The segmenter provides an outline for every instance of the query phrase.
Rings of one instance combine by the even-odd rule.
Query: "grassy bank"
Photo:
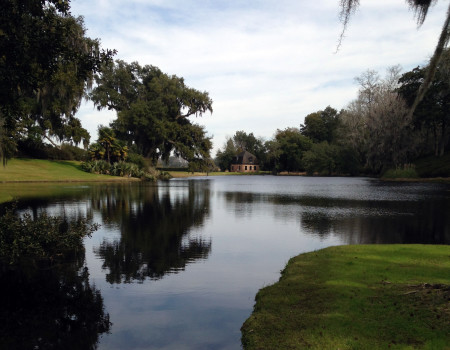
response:
[[[245,349],[396,349],[450,349],[450,246],[398,245],[371,245],[334,247],[298,256],[290,260],[278,283],[260,290],[257,295],[254,312],[242,327],[242,340]]]
[[[81,163],[74,161],[53,161],[33,159],[11,159],[5,167],[0,166],[0,203],[10,201],[14,198],[33,194],[29,191],[39,193],[46,192],[50,193],[57,192],[61,190],[60,186],[55,184],[55,182],[61,183],[76,182],[101,182],[138,180],[133,179],[102,175],[93,174],[82,171],[79,165]],[[26,183],[35,183],[31,184],[23,185]]]
[[[130,179],[118,177],[88,173],[81,170],[80,162],[74,161],[54,161],[35,159],[11,159],[5,167],[0,167],[0,182],[66,182],[87,181],[91,182],[100,181],[125,181]]]

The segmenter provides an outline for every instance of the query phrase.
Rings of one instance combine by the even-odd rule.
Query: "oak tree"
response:
[[[201,92],[186,85],[183,78],[163,73],[159,68],[148,65],[142,67],[136,61],[130,64],[118,59],[116,62],[105,66],[100,74],[96,75],[97,87],[91,92],[90,97],[99,110],[105,108],[117,111],[117,117],[111,124],[118,138],[127,141],[129,146],[134,145],[140,154],[151,159],[155,165],[159,158],[166,161],[172,153],[189,161],[198,161],[202,159],[209,159],[209,153],[212,146],[211,138],[207,136],[204,127],[192,122],[189,117],[201,116],[207,112],[212,112],[212,101],[207,92]]]

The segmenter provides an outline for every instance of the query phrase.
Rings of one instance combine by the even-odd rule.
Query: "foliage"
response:
[[[160,171],[160,172],[157,178],[161,180],[169,180],[173,177],[172,176],[168,171]],[[148,181],[151,181],[151,179],[148,179]]]
[[[140,168],[137,164],[122,161],[116,162],[111,164],[104,160],[95,160],[93,161],[87,161],[82,163],[81,167],[84,171],[96,174],[102,174],[121,177],[131,177],[138,178],[149,181],[156,181],[157,179],[161,179],[165,180],[170,178],[170,174],[164,171],[158,171],[150,169],[145,170]]]
[[[88,153],[91,160],[103,160],[110,164],[116,162],[123,162],[128,156],[128,148],[123,141],[117,139],[114,130],[108,127],[101,125],[98,128],[98,139],[96,143],[91,144],[88,150]]]
[[[342,114],[338,142],[348,150],[352,150],[359,163],[363,164],[373,174],[378,174],[391,167],[399,167],[410,162],[416,155],[419,138],[412,125],[412,119],[402,98],[395,92],[398,87],[398,80],[400,76],[400,66],[389,67],[385,76],[382,80],[376,71],[368,70],[355,79],[360,85],[357,99],[352,102]]]
[[[312,141],[301,133],[299,129],[295,128],[287,128],[283,130],[276,130],[275,139],[279,151],[278,162],[278,171],[300,171],[305,170],[303,160],[304,152],[308,151],[312,146]]]
[[[232,138],[227,138],[222,150],[220,148],[217,152],[216,155],[215,162],[219,168],[223,171],[230,170],[231,164],[233,159],[238,153],[235,146]]]
[[[133,153],[129,152],[125,160],[126,162],[134,164],[140,169],[144,169],[148,167],[147,161],[145,159],[142,155],[135,153]]]
[[[416,160],[415,163],[415,167],[418,174],[422,177],[450,177],[450,152],[448,152],[442,156],[437,157],[433,156],[424,157]]]
[[[305,136],[311,139],[313,142],[318,143],[326,141],[326,142],[331,143],[334,141],[336,131],[339,125],[339,115],[337,111],[329,106],[324,110],[309,114],[305,118],[304,124],[301,124],[300,128],[300,132]]]
[[[415,169],[414,165],[409,164],[405,164],[403,167],[399,168],[392,169],[388,169],[382,176],[382,177],[387,179],[404,178],[418,178],[418,175]]]
[[[313,174],[316,172],[322,175],[331,175],[336,172],[337,168],[336,164],[337,154],[337,150],[335,146],[331,146],[325,140],[325,142],[313,144],[310,150],[309,150],[304,153],[303,162],[306,170],[308,174]]]
[[[415,110],[413,117],[415,128],[421,131],[423,136],[423,141],[421,147],[422,154],[428,154],[432,152],[436,155],[443,155],[450,141],[450,49],[446,49],[436,69],[435,77],[420,103]],[[412,71],[404,73],[399,80],[401,84],[397,91],[406,101],[409,107],[413,104],[418,92],[420,85],[424,78],[429,66],[422,67],[416,67]]]
[[[87,158],[87,151],[76,146],[67,144],[65,143],[58,147],[44,143],[39,139],[31,139],[29,138],[25,140],[19,140],[17,144],[18,151],[18,155],[21,157],[42,159],[57,160],[75,160],[82,161]]]
[[[111,124],[118,138],[126,141],[130,147],[133,143],[140,154],[152,160],[154,166],[159,158],[166,161],[172,153],[189,161],[198,159],[209,158],[209,152],[212,147],[211,139],[207,136],[203,127],[193,123],[188,118],[192,116],[201,116],[208,111],[212,113],[212,102],[207,92],[201,92],[186,86],[183,79],[174,75],[169,76],[156,67],[147,65],[142,67],[136,62],[129,64],[118,59],[114,64],[105,65],[101,75],[96,76],[97,87],[89,95],[99,109],[105,108],[117,110],[117,119]]]
[[[450,343],[448,299],[450,295],[450,261],[448,257],[450,249],[447,245],[356,245],[327,248],[323,250],[300,255],[290,260],[277,283],[262,289],[258,292],[253,313],[241,328],[243,349],[298,349],[302,348],[319,349],[405,349],[409,348],[422,349],[446,349]]]
[[[211,159],[202,159],[200,160],[196,160],[189,162],[188,169],[188,171],[193,173],[196,172],[204,172],[209,173],[217,170],[217,168],[213,160]]]
[[[74,115],[79,106],[85,90],[90,85],[94,73],[98,71],[102,63],[111,59],[114,51],[100,49],[99,41],[86,37],[83,19],[72,17],[69,12],[69,1],[28,1],[6,0],[1,2],[0,11],[2,18],[0,30],[1,35],[0,48],[2,55],[0,62],[0,122],[3,128],[0,138],[0,145],[2,157],[12,157],[16,140],[39,136],[52,142],[52,136],[61,141],[70,140],[77,144],[81,142],[86,146],[89,140],[89,135]]]
[[[0,259],[9,264],[15,264],[24,259],[30,259],[34,261],[47,260],[54,260],[72,253],[83,249],[83,238],[92,234],[99,226],[95,224],[88,224],[87,219],[80,219],[69,222],[66,218],[49,216],[44,213],[34,218],[27,212],[21,217],[15,214],[15,207],[6,209],[5,215],[0,217]]]
[[[368,139],[368,146],[367,163],[369,167],[377,173],[389,166],[399,167],[410,162],[415,153],[415,139],[412,126],[412,120],[409,116],[407,109],[403,101],[395,93],[385,92],[376,96],[375,104],[368,114],[367,127],[370,136]]]
[[[110,166],[111,166],[107,161],[103,160],[95,160],[93,161],[87,161],[82,163],[81,166],[82,170],[88,172],[98,174],[109,174],[110,172]]]
[[[247,151],[255,155],[259,162],[260,166],[262,166],[266,159],[266,150],[263,139],[255,137],[253,133],[248,134],[244,131],[236,131],[232,138],[227,138],[223,148],[217,151],[215,161],[218,167],[223,171],[230,170],[231,164],[234,157],[239,153],[243,151]]]

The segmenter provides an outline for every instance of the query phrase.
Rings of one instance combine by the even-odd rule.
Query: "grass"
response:
[[[389,179],[415,179],[419,177],[414,167],[407,167],[402,169],[400,168],[394,169],[390,169],[383,174],[382,178]]]
[[[85,172],[80,168],[80,162],[74,161],[54,161],[35,159],[13,159],[8,162],[6,166],[0,168],[0,182],[34,182],[38,181],[55,182],[96,181],[122,181],[127,179],[113,176],[93,174]]]
[[[38,193],[47,192],[56,192],[61,189],[61,186],[55,184],[55,182],[63,183],[72,182],[98,182],[121,181],[128,181],[131,179],[104,175],[93,174],[82,171],[80,167],[80,162],[72,161],[53,161],[34,159],[11,159],[5,167],[0,167],[0,203],[10,201],[14,198],[26,195],[29,196],[35,191]],[[31,182],[35,184],[24,184]]]
[[[242,328],[242,342],[246,350],[280,349],[450,349],[450,246],[398,245],[371,245],[334,247],[298,256],[290,260],[278,283],[261,289],[257,295],[254,311]]]

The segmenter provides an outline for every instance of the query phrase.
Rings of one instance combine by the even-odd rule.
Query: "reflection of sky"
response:
[[[192,239],[212,242],[211,250],[208,257],[192,261],[179,271],[171,271],[158,280],[147,279],[142,283],[110,284],[106,282],[101,259],[92,252],[104,239],[113,241],[122,238],[119,225],[104,225],[86,241],[86,259],[90,274],[90,282],[100,289],[113,324],[110,335],[103,336],[98,349],[240,349],[240,327],[252,310],[256,293],[262,287],[276,282],[289,258],[298,254],[334,245],[352,243],[384,243],[403,239],[402,228],[409,229],[404,220],[410,221],[414,210],[423,210],[436,213],[433,206],[425,206],[428,197],[434,196],[443,200],[441,186],[416,184],[410,185],[387,184],[367,179],[315,178],[256,176],[231,176],[192,180],[175,180],[162,184],[158,191],[158,199],[169,198],[171,203],[182,203],[197,193],[209,193],[208,214],[200,226],[191,226],[182,240],[182,246]],[[432,217],[430,221],[442,223],[442,230],[448,230],[448,225],[442,217]],[[101,223],[102,215],[94,211],[93,221]],[[81,212],[88,210],[86,202],[80,202]],[[76,205],[70,204],[67,208],[78,210]],[[50,208],[57,214],[57,205]],[[141,205],[133,202],[131,208]],[[424,232],[430,228],[423,226]]]
[[[110,314],[113,325],[111,334],[102,339],[99,349],[135,349],[144,348],[167,349],[236,349],[240,347],[240,327],[251,312],[256,294],[259,288],[275,282],[289,258],[300,253],[340,243],[333,235],[324,240],[299,234],[299,219],[295,217],[279,221],[272,211],[273,205],[266,203],[258,203],[243,216],[239,214],[239,210],[230,211],[220,192],[212,192],[210,202],[210,215],[202,227],[192,228],[184,238],[183,242],[191,238],[212,240],[212,250],[207,260],[200,260],[186,266],[184,270],[164,276],[161,280],[153,281],[148,280],[141,284],[127,284],[111,285],[106,283],[104,274],[101,270],[102,261],[97,259],[92,253],[87,254],[88,264],[91,275],[91,281],[101,288],[107,310]],[[173,199],[182,200],[188,188],[180,181],[174,181],[175,187],[169,191],[165,187],[159,195],[169,195],[173,204]],[[103,236],[107,235],[109,239],[118,238],[119,232],[109,232],[106,230],[95,233],[89,242],[87,250],[91,252],[94,246],[98,246]]]

